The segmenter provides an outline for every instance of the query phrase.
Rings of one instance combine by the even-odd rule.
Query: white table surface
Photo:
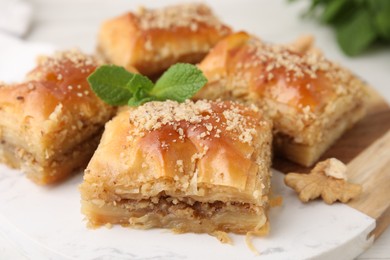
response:
[[[353,59],[345,57],[340,51],[335,43],[332,31],[313,22],[307,22],[299,19],[299,13],[304,5],[303,1],[297,4],[290,5],[284,0],[273,1],[245,0],[237,1],[225,0],[222,8],[215,10],[222,19],[237,29],[245,29],[268,41],[279,42],[291,41],[302,33],[309,33],[314,35],[318,46],[323,49],[326,55],[330,58],[344,64],[366,80],[383,95],[390,102],[390,49],[377,50]],[[26,37],[27,41],[51,43],[61,48],[78,47],[86,51],[92,52],[95,47],[95,40],[99,25],[104,20],[138,6],[135,1],[111,0],[30,0],[34,6],[34,21],[30,31]],[[371,248],[357,259],[390,259],[390,229],[387,229]],[[10,241],[2,238],[0,233],[0,259],[25,259]],[[254,8],[241,14],[240,3],[244,2],[252,2]],[[146,5],[162,5],[166,2],[175,2],[174,1],[144,1]],[[366,67],[376,66],[375,70],[367,74]],[[232,15],[231,9],[238,10]],[[231,13],[228,17],[224,13]],[[230,12],[224,12],[224,10],[230,10]],[[253,23],[254,18],[257,22]]]

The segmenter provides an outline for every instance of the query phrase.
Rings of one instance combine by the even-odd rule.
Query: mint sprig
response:
[[[111,65],[104,65],[99,67],[88,77],[88,81],[92,89],[96,95],[108,104],[115,106],[128,104],[130,106],[138,106],[150,101],[156,101],[173,100],[181,102],[192,97],[207,83],[207,80],[201,71],[196,66],[189,64],[179,63],[170,67],[160,78],[155,84],[149,79],[142,75],[129,72],[122,67]]]

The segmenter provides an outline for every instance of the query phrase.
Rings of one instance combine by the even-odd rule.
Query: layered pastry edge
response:
[[[103,103],[92,91],[86,79],[101,62],[93,56],[84,54],[77,50],[55,52],[52,56],[43,56],[39,58],[37,65],[27,76],[24,82],[13,84],[5,84],[0,87],[0,113],[1,117],[0,124],[0,160],[9,166],[22,169],[33,181],[39,184],[49,184],[65,178],[77,169],[85,166],[96,148],[101,134],[104,123],[110,119],[114,112],[114,108]]]

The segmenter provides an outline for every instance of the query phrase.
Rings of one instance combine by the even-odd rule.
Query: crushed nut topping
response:
[[[300,52],[296,52],[288,45],[273,44],[261,41],[255,37],[251,37],[236,53],[237,58],[237,62],[232,61],[230,66],[233,66],[235,76],[229,79],[231,85],[238,94],[240,89],[244,92],[250,86],[262,86],[272,81],[276,85],[272,88],[257,87],[255,91],[270,91],[269,95],[274,99],[285,104],[291,102],[301,109],[307,105],[314,107],[317,105],[322,105],[320,96],[343,95],[359,91],[360,85],[359,81],[349,70],[342,68],[337,64],[326,59],[322,54],[312,51]],[[250,71],[260,69],[255,75]]]
[[[285,69],[288,74],[292,76],[291,80],[299,79],[307,75],[311,78],[317,78],[318,71],[327,71],[331,68],[332,64],[321,55],[317,55],[313,53],[305,53],[303,54],[294,52],[285,46],[281,45],[271,44],[263,42],[254,38],[249,41],[249,51],[253,53],[252,62],[245,64],[251,67],[259,65],[259,61],[264,64],[266,64],[265,72],[267,77],[272,79],[273,75],[272,72],[280,68]]]
[[[89,73],[88,68],[83,67],[96,66],[100,61],[96,57],[88,55],[83,54],[82,52],[77,49],[71,49],[73,50],[55,52],[53,56],[40,56],[38,59],[38,64],[45,70],[52,70],[57,71],[64,68],[67,62],[71,62],[75,68],[81,68],[85,69],[84,73]],[[58,80],[62,79],[63,75],[57,74]]]
[[[140,27],[145,30],[150,29],[170,29],[180,27],[188,27],[192,31],[197,31],[199,28],[199,24],[205,24],[217,28],[217,29],[222,28],[222,24],[218,19],[206,5],[202,4],[186,4],[180,5],[171,6],[159,9],[147,9],[143,7],[140,7],[137,13],[137,17],[139,20]]]
[[[76,49],[56,52],[51,56],[40,56],[37,62],[38,66],[27,75],[25,82],[29,90],[33,91],[41,86],[45,86],[49,89],[54,91],[56,95],[60,93],[67,96],[70,94],[76,98],[90,97],[90,88],[86,79],[89,74],[93,72],[98,65],[103,63],[94,56],[85,54]]]
[[[332,158],[318,163],[309,174],[293,173],[289,173],[284,177],[285,184],[295,190],[299,194],[299,198],[303,203],[320,197],[328,204],[332,204],[338,200],[345,203],[361,194],[362,190],[362,186],[358,184],[353,184],[346,181],[343,176],[344,172],[346,169],[345,165],[336,159]]]
[[[158,102],[150,102],[138,107],[131,112],[129,118],[131,124],[135,126],[135,129],[132,129],[128,139],[131,140],[136,136],[142,137],[147,132],[157,130],[166,125],[171,126],[179,135],[179,139],[182,140],[187,137],[186,132],[188,127],[194,127],[202,129],[197,136],[198,139],[213,138],[219,138],[224,130],[236,134],[239,141],[246,143],[251,144],[256,133],[256,125],[266,124],[266,121],[251,119],[244,115],[244,111],[258,112],[252,107],[248,107],[238,106],[235,102],[230,102],[228,106],[223,102],[216,102],[201,100],[194,102],[188,100],[183,103],[178,103],[174,101]],[[220,114],[212,110],[212,105],[217,105],[222,110]],[[186,129],[183,129],[183,122],[185,123]]]

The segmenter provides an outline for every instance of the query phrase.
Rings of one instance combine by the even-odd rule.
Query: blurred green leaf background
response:
[[[390,0],[308,0],[311,2],[309,7],[304,14],[304,18],[310,18],[315,19],[325,24],[332,26],[335,30],[338,43],[344,53],[350,56],[356,56],[371,48],[378,43],[383,44],[390,47]],[[291,2],[297,1],[293,0]]]

